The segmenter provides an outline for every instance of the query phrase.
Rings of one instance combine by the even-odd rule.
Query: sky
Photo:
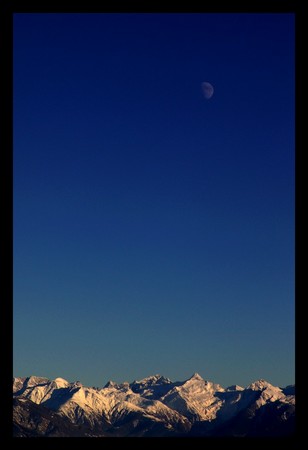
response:
[[[245,386],[262,377],[278,387],[294,383],[294,193],[295,189],[294,104],[294,14],[45,14],[14,14],[14,69],[13,74],[14,158],[14,296],[14,376],[61,377],[90,386],[102,386],[110,379],[118,382],[138,380],[159,373],[173,380],[185,380],[197,371],[203,378],[228,386],[235,383]],[[214,86],[214,95],[207,99],[201,90],[205,80]]]

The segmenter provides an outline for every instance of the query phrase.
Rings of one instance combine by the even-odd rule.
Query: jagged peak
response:
[[[82,387],[83,389],[83,386],[81,382],[79,381],[75,381],[75,382],[70,384],[71,387],[73,388],[80,387],[78,388]]]
[[[111,380],[110,380],[105,384],[104,388],[108,388],[117,387],[118,385],[117,383]]]
[[[50,381],[50,379],[44,377],[36,376],[31,376],[26,378],[27,384],[29,386],[34,386],[38,384],[49,383]]]
[[[238,385],[232,385],[228,387],[227,386],[226,391],[243,391],[244,389],[244,388]]]
[[[158,382],[167,383],[171,383],[171,380],[159,374],[155,374],[155,375],[150,376],[140,380],[136,380],[131,384],[144,384],[149,385],[154,384]]]
[[[66,380],[60,377],[58,377],[52,381],[54,381],[58,387],[62,387],[66,386],[65,387],[69,385],[69,382]]]
[[[248,389],[255,390],[255,391],[259,390],[263,390],[267,388],[280,389],[275,387],[265,380],[264,379],[260,379],[250,384],[247,388]]]
[[[193,374],[187,381],[196,380],[201,381],[205,381],[197,372]]]

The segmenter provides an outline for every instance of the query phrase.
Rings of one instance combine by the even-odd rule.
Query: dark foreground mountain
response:
[[[79,382],[70,383],[60,377],[54,380],[39,377],[13,378],[13,411],[14,437],[32,437],[37,436],[54,437],[69,436],[116,437],[129,436],[133,437],[190,436],[289,436],[293,434],[295,423],[295,390],[293,385],[283,389],[273,386],[262,379],[244,388],[236,385],[225,389],[219,385],[203,379],[195,373],[191,378],[183,382],[174,382],[160,375],[153,376],[131,383],[116,384],[110,380],[103,389],[83,387]]]

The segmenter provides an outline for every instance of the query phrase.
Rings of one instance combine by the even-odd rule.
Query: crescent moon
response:
[[[211,98],[213,96],[214,92],[214,88],[211,83],[204,81],[206,82],[202,82],[201,87],[202,87],[202,91],[204,96],[207,100]]]

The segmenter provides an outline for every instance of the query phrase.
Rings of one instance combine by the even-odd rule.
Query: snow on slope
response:
[[[176,386],[161,399],[165,404],[191,419],[200,420],[211,420],[215,418],[217,410],[220,408],[222,402],[219,398],[215,396],[215,392],[223,392],[224,390],[219,384],[215,384],[209,381],[205,381],[199,374],[195,373],[192,377],[179,386]]]
[[[253,405],[256,410],[262,406],[276,401],[294,406],[295,400],[295,395],[285,395],[281,388],[273,386],[264,380],[259,380],[251,384],[245,389],[237,385],[231,386],[225,389],[220,385],[203,379],[199,374],[195,373],[192,377],[183,382],[174,382],[160,375],[156,375],[131,383],[116,384],[110,380],[102,390],[83,386],[80,382],[70,383],[61,377],[51,381],[43,377],[13,378],[13,388],[14,396],[20,399],[25,398],[69,418],[71,422],[78,424],[103,424],[107,426],[116,427],[131,417],[136,427],[141,418],[158,423],[167,428],[188,431],[195,422],[208,423],[210,427],[227,421],[244,409]]]
[[[72,422],[87,421],[92,424],[99,419],[103,419],[112,424],[129,414],[133,412],[138,412],[154,421],[167,422],[172,425],[181,425],[189,427],[189,421],[176,411],[172,410],[158,400],[150,400],[132,391],[128,383],[120,385],[110,382],[107,387],[100,390],[90,388],[74,383],[69,383],[65,380],[58,378],[53,381],[46,380],[33,387],[33,383],[14,378],[14,386],[19,388],[21,384],[26,386],[22,396],[38,404],[41,404],[47,408],[54,410],[68,417]],[[15,393],[21,392],[20,391],[15,389]]]
[[[261,394],[259,398],[256,402],[256,405],[258,408],[264,405],[268,402],[274,402],[278,400],[279,400],[283,401],[286,397],[282,390],[278,387],[275,387],[266,381],[262,379],[259,380],[251,384],[247,387],[247,389],[251,389],[253,391],[261,391]]]

